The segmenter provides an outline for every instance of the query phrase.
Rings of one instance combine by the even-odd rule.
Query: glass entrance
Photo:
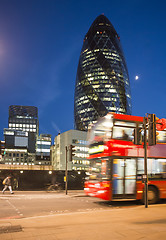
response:
[[[134,197],[134,196],[136,192],[136,159],[113,159],[113,172],[112,176],[113,196],[111,197],[116,198],[125,198]]]

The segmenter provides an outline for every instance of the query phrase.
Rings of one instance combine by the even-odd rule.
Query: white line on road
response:
[[[53,217],[57,216],[58,218],[58,216],[69,215],[74,215],[83,214],[87,214],[91,212],[94,212],[94,211],[93,209],[86,209],[86,211],[72,212],[66,212],[64,213],[63,211],[63,213],[59,211],[61,213],[46,215],[38,216],[28,217],[24,217],[24,219],[36,219],[48,217]],[[98,209],[96,210],[95,211],[96,212],[101,212],[116,211],[114,210],[116,209]],[[122,209],[118,209],[118,210],[122,211],[120,210],[124,210]],[[117,211],[117,208],[116,210]]]
[[[5,201],[18,213],[16,214],[20,214],[18,215],[23,216],[23,214],[21,214],[19,210],[8,200]]]

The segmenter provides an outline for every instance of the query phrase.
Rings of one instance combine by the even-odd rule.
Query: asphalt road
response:
[[[92,197],[88,197],[84,195],[83,191],[76,191],[68,192],[68,195],[65,194],[65,192],[60,193],[52,192],[48,193],[38,191],[40,192],[16,192],[12,196],[9,192],[5,192],[5,194],[0,193],[0,219],[9,219],[24,218],[36,216],[40,216],[60,214],[68,213],[73,212],[84,212],[100,210],[104,210],[112,208],[136,207],[141,204],[136,201],[126,201],[108,202]]]

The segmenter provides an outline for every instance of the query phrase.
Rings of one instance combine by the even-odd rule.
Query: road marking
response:
[[[17,212],[18,215],[19,213],[19,216],[23,216],[23,214],[21,214],[19,210],[8,200],[5,201]]]
[[[69,196],[59,195],[46,195],[48,196],[42,195],[22,195],[18,194],[20,195],[15,194],[17,195],[12,196],[14,195],[10,196],[10,195],[3,196],[5,195],[0,196],[0,199],[4,200],[11,199],[20,199],[18,200],[23,199],[29,200],[36,199],[54,199],[59,198],[57,199],[67,197]]]
[[[68,212],[64,213],[63,211],[63,213],[61,212],[56,214],[44,215],[38,216],[28,217],[24,217],[24,219],[33,219],[40,218],[51,217],[67,215],[74,215],[83,214],[87,214],[91,212],[94,212],[94,210],[90,209],[85,209],[89,211],[81,211],[77,212],[79,211],[75,212]],[[104,212],[113,211],[113,209],[109,210],[111,209],[103,209],[101,210],[95,210],[95,214],[97,212],[102,212],[100,211]],[[118,210],[122,210],[124,209],[120,209]]]
[[[0,220],[13,219],[20,219],[22,217],[18,215],[14,216],[4,217],[0,218]]]

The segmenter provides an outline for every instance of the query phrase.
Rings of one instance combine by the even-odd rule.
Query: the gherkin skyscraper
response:
[[[99,15],[92,24],[88,32],[85,36],[79,60],[77,72],[75,89],[74,110],[75,129],[87,131],[89,123],[94,123],[100,117],[105,115],[109,112],[114,112],[124,114],[131,114],[131,101],[130,86],[128,72],[124,56],[120,42],[120,39],[112,24],[104,15]]]

